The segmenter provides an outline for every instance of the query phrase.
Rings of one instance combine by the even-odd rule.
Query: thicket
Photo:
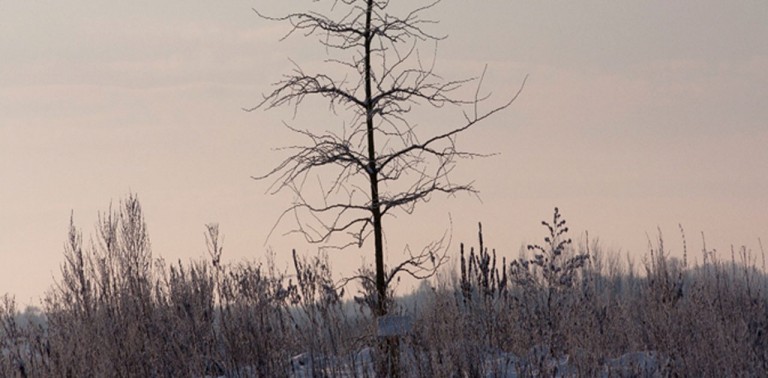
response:
[[[702,249],[701,263],[689,264],[687,249],[682,260],[670,257],[660,236],[638,269],[603,251],[598,243],[585,240],[574,246],[562,217],[556,209],[542,245],[531,245],[510,262],[485,246],[481,228],[477,247],[459,249],[458,271],[446,271],[408,296],[395,299],[392,312],[411,316],[414,328],[400,339],[399,375],[419,377],[565,375],[589,376],[639,374],[702,376],[768,376],[767,334],[768,330],[768,281],[748,249],[730,250],[730,258],[723,262],[714,250]],[[130,196],[116,208],[100,216],[95,237],[87,245],[72,221],[59,278],[44,298],[41,310],[20,312],[8,294],[0,303],[0,377],[57,377],[112,376],[116,377],[287,376],[310,372],[317,376],[372,376],[376,358],[387,354],[376,352],[376,323],[370,307],[376,287],[342,288],[333,278],[328,256],[301,257],[295,254],[291,274],[267,262],[223,263],[218,227],[208,226],[209,257],[198,261],[169,263],[153,255],[138,198]]]

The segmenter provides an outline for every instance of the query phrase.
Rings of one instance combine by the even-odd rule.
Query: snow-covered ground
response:
[[[513,354],[500,352],[488,355],[482,367],[482,373],[484,377],[493,378],[511,378],[533,376],[552,377],[570,377],[580,375],[568,356],[557,358],[545,356],[535,349],[527,357],[520,357]],[[366,347],[351,356],[342,359],[323,356],[312,357],[309,353],[298,354],[291,359],[289,376],[296,378],[329,377],[351,378],[366,377],[375,377],[374,368],[374,352],[372,348]],[[616,358],[606,360],[600,373],[600,377],[660,377],[664,375],[663,371],[669,359],[657,352],[649,351],[627,353]],[[410,372],[407,365],[400,374],[406,377],[416,376],[415,370]]]

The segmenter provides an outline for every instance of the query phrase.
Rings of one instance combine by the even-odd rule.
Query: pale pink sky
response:
[[[459,138],[464,148],[500,154],[489,159],[469,161],[458,168],[456,179],[474,179],[483,202],[467,196],[435,200],[418,208],[415,216],[387,219],[389,252],[395,257],[407,243],[416,249],[442,234],[452,216],[455,253],[459,242],[475,244],[476,222],[483,221],[488,244],[513,257],[521,245],[542,238],[540,223],[559,205],[576,238],[586,230],[609,249],[627,251],[639,259],[647,250],[647,239],[660,227],[673,254],[680,253],[679,222],[686,228],[690,252],[698,256],[701,231],[706,234],[708,245],[726,253],[732,244],[758,249],[757,238],[768,239],[768,3],[760,1],[669,1],[556,2],[488,0],[474,2],[446,0],[429,14],[441,22],[433,30],[450,36],[439,45],[437,71],[448,79],[477,75],[488,64],[487,87],[498,103],[512,95],[526,73],[531,76],[521,98],[509,110]],[[204,224],[218,221],[225,236],[225,257],[233,260],[262,258],[270,246],[284,262],[291,247],[308,254],[316,248],[279,234],[291,225],[283,224],[269,241],[266,236],[291,197],[264,195],[267,184],[249,179],[268,170],[283,156],[270,149],[296,141],[279,124],[292,116],[290,111],[244,113],[240,108],[254,105],[287,68],[289,57],[311,70],[326,55],[313,41],[300,38],[277,42],[286,27],[256,18],[251,6],[277,15],[285,1],[150,1],[108,2],[92,0],[0,1],[0,293],[14,293],[20,301],[34,303],[58,275],[70,212],[88,237],[94,229],[97,213],[131,192],[137,193],[144,207],[155,255],[171,261],[205,257]],[[439,113],[415,114],[425,133],[461,120],[458,108]],[[355,268],[370,252],[365,248],[330,254],[341,271]],[[293,121],[296,125],[319,116],[310,107]]]

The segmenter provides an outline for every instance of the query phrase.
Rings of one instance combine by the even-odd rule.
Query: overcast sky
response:
[[[577,240],[586,230],[609,250],[627,252],[639,259],[660,227],[673,254],[681,253],[679,222],[685,228],[690,253],[699,258],[703,231],[709,246],[730,257],[730,245],[746,245],[759,254],[758,238],[768,239],[768,1],[595,1],[561,2],[493,0],[473,1],[447,0],[431,11],[435,33],[449,35],[437,48],[437,72],[450,79],[477,75],[488,65],[485,89],[494,93],[489,106],[513,96],[525,75],[530,77],[520,99],[506,111],[462,136],[458,142],[467,149],[499,153],[492,158],[469,161],[457,169],[456,179],[474,180],[483,201],[467,196],[435,200],[418,208],[415,216],[386,219],[388,249],[394,257],[408,244],[415,249],[442,234],[452,219],[454,244],[475,242],[477,222],[483,222],[487,244],[513,257],[521,245],[544,237],[540,221],[551,217],[552,207],[559,206]],[[270,170],[282,155],[270,149],[297,141],[280,124],[293,116],[290,111],[244,113],[240,108],[254,105],[289,66],[289,57],[309,71],[327,55],[313,40],[296,37],[279,43],[286,27],[259,19],[250,8],[255,6],[278,15],[285,1],[191,1],[0,0],[0,293],[9,292],[25,303],[36,300],[58,276],[71,211],[88,239],[99,213],[131,192],[138,194],[145,212],[155,255],[185,261],[205,256],[204,224],[218,221],[225,236],[225,259],[261,258],[271,246],[282,260],[292,248],[311,254],[316,248],[279,234],[291,225],[282,225],[268,241],[267,235],[291,197],[264,195],[268,184],[249,179]],[[331,258],[343,271],[373,260],[367,248],[333,253]],[[460,108],[423,114],[424,131],[437,130],[461,119]],[[310,108],[291,122],[315,118]],[[290,3],[324,9],[308,0]]]

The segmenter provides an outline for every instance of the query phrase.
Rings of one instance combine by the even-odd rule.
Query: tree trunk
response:
[[[378,168],[376,160],[376,153],[374,135],[374,106],[372,99],[371,56],[371,45],[373,34],[371,23],[373,0],[368,0],[366,11],[364,64],[365,76],[365,89],[366,121],[368,149],[368,171],[371,195],[371,210],[373,222],[375,245],[376,275],[376,286],[378,295],[376,312],[376,316],[384,316],[387,312],[386,299],[387,291],[384,266],[383,247],[382,219],[379,196],[378,179]]]

